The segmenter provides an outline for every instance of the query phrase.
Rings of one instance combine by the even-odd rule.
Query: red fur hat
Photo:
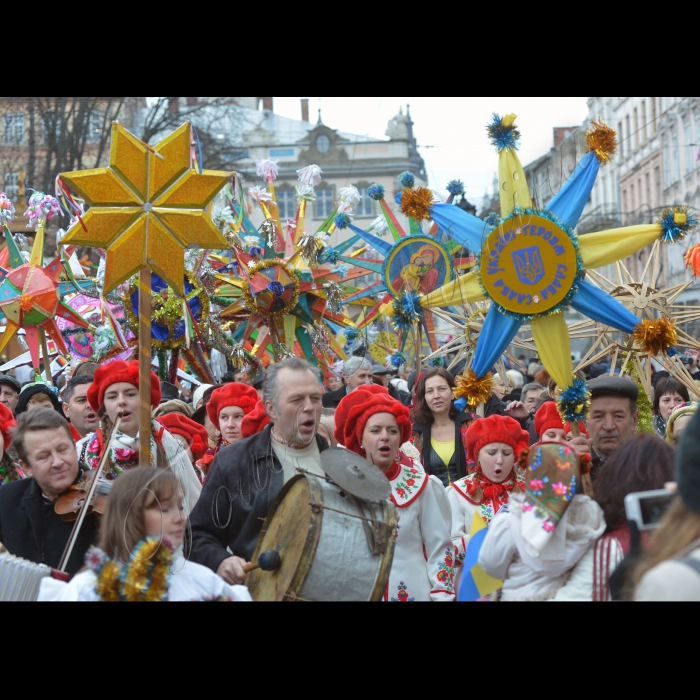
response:
[[[219,414],[225,407],[234,406],[241,408],[246,416],[253,411],[259,399],[257,391],[248,385],[236,382],[226,384],[222,387],[215,390],[206,406],[208,415],[210,420],[219,431]]]
[[[139,388],[139,360],[129,362],[118,360],[99,366],[94,375],[94,380],[87,393],[88,401],[93,410],[98,411],[104,402],[104,395],[109,386],[118,383],[128,383]],[[159,378],[151,371],[150,375],[151,381],[151,407],[159,406],[162,398]]]
[[[11,443],[12,437],[10,431],[13,427],[17,426],[17,422],[14,417],[12,412],[4,404],[0,404],[0,430],[2,434],[4,446],[4,450],[7,450]]]
[[[523,430],[517,420],[507,416],[493,415],[489,417],[476,420],[469,428],[467,432],[467,446],[469,458],[475,462],[478,460],[479,451],[488,444],[498,442],[510,445],[515,450],[516,460],[521,450],[529,446],[529,435],[527,431]]]
[[[186,438],[195,460],[196,461],[202,458],[208,449],[208,434],[205,428],[182,414],[178,413],[172,413],[161,416],[157,419],[159,423],[165,427],[170,433],[180,435]]]
[[[260,398],[253,411],[247,414],[244,418],[241,424],[241,434],[243,439],[250,437],[259,433],[270,423],[270,419],[264,407],[263,401]]]
[[[548,401],[541,406],[535,415],[535,430],[540,438],[548,429],[564,429],[564,424],[558,411],[556,401]]]
[[[386,388],[376,385],[363,385],[343,398],[338,405],[335,416],[335,436],[337,441],[345,447],[357,454],[362,455],[361,449],[363,433],[368,419],[373,415],[380,413],[390,413],[396,418],[401,434],[401,444],[410,441],[412,433],[412,425],[409,409],[390,396]]]

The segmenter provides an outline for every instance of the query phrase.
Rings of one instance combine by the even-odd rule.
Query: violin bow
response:
[[[59,564],[58,571],[64,573],[86,516],[91,502],[97,491],[99,479],[103,472],[109,458],[111,446],[115,438],[121,423],[123,413],[119,413],[111,434],[110,440],[104,451],[100,464],[88,490],[87,495],[80,509],[69,539]]]

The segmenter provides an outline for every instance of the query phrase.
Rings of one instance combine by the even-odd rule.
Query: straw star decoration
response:
[[[60,178],[83,198],[90,207],[83,219],[74,224],[62,240],[62,244],[95,246],[108,250],[104,292],[108,292],[147,266],[160,276],[179,294],[183,293],[184,265],[184,248],[227,249],[228,243],[207,213],[206,208],[230,177],[227,173],[206,170],[199,172],[192,168],[191,145],[191,126],[188,122],[152,148],[131,134],[121,124],[113,123],[109,167],[66,173]]]

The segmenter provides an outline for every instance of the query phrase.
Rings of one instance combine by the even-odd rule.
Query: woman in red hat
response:
[[[453,582],[454,566],[454,549],[450,537],[450,511],[444,488],[437,477],[427,475],[419,462],[400,452],[401,445],[409,441],[411,436],[411,423],[409,409],[391,397],[385,388],[375,385],[363,385],[342,399],[337,407],[335,436],[339,443],[376,465],[387,477],[391,485],[391,499],[400,511],[400,520],[391,572],[383,600],[398,602],[423,601],[453,601],[455,595]]]
[[[168,430],[182,446],[194,467],[200,482],[204,483],[204,475],[198,467],[197,462],[203,458],[208,448],[208,433],[204,427],[180,413],[168,413],[157,418],[158,422]]]
[[[12,430],[17,424],[12,412],[6,405],[0,403],[0,431],[2,438],[0,441],[0,486],[15,481],[19,481],[26,478],[26,476],[19,466],[14,461],[8,451],[12,438]]]
[[[91,470],[98,467],[105,451],[109,446],[109,459],[105,470],[112,479],[116,478],[124,471],[139,466],[139,423],[140,419],[139,362],[135,360],[130,362],[116,361],[102,365],[97,370],[87,395],[89,404],[101,419],[101,428],[76,444],[81,467]],[[170,468],[180,480],[185,498],[185,507],[189,513],[199,497],[202,487],[192,463],[178,441],[161,425],[154,421],[152,426],[150,459],[152,467]],[[151,407],[158,407],[162,397],[159,378],[151,371]],[[121,421],[119,429],[115,431],[113,427],[121,412]]]
[[[515,467],[520,452],[529,446],[529,434],[522,429],[518,421],[506,416],[493,415],[478,420],[467,430],[467,442],[468,458],[476,464],[476,472],[452,483],[446,491],[452,512],[452,540],[457,551],[457,567],[463,564],[470,532],[475,513],[489,526],[492,518],[508,501],[511,493],[524,492],[523,470]]]

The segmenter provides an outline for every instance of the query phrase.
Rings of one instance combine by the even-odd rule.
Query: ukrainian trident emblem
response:
[[[514,251],[512,255],[518,279],[521,283],[529,285],[535,285],[541,280],[545,273],[539,248],[540,247],[534,246],[533,247],[525,248],[518,251]]]

